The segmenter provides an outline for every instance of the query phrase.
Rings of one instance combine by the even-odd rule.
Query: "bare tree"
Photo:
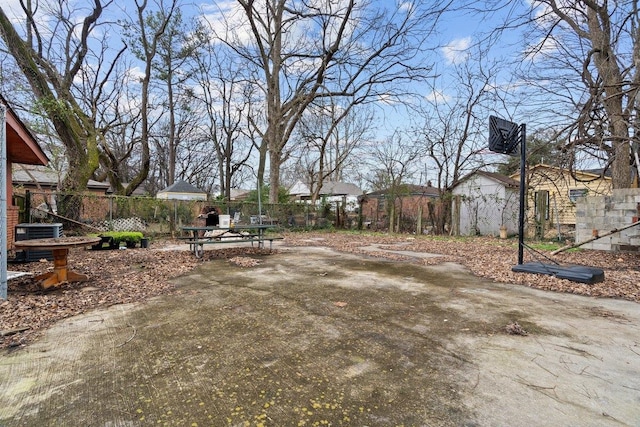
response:
[[[162,42],[173,19],[179,5],[178,0],[169,0],[167,5],[163,0],[159,0],[150,7],[147,0],[135,0],[136,15],[134,21],[123,23],[126,35],[132,42],[134,54],[144,62],[144,72],[140,80],[141,84],[140,93],[140,131],[139,140],[142,148],[140,172],[136,175],[124,190],[121,178],[113,173],[115,169],[113,162],[115,158],[112,153],[107,152],[100,158],[104,163],[113,166],[107,167],[108,177],[115,191],[121,194],[130,194],[147,178],[150,168],[150,153],[149,142],[151,138],[151,124],[153,120],[151,116],[150,93],[154,67],[157,71],[157,59],[160,54]],[[165,81],[170,81],[169,86],[174,82],[165,76]],[[170,155],[174,152],[170,150]]]
[[[557,167],[565,168],[572,163],[570,153],[563,149],[565,142],[553,140],[556,136],[554,130],[544,129],[539,130],[527,130],[527,147],[526,160],[528,165],[546,164]],[[511,175],[519,172],[520,166],[520,156],[508,156],[505,162],[498,165],[498,172],[505,175]]]
[[[486,138],[487,118],[496,106],[500,106],[500,89],[496,86],[495,81],[502,64],[493,60],[487,60],[488,50],[486,46],[476,46],[467,51],[458,53],[464,58],[458,63],[451,64],[446,75],[447,83],[434,79],[431,93],[427,95],[425,104],[418,110],[415,137],[417,143],[422,144],[432,171],[436,176],[436,186],[444,193],[457,184],[464,175],[484,165],[485,161],[482,155],[487,146]]]
[[[110,98],[113,94],[108,88],[108,83],[116,71],[116,64],[124,48],[111,54],[111,60],[107,60],[105,52],[111,48],[105,39],[92,38],[95,31],[102,24],[100,20],[104,9],[112,2],[103,3],[99,0],[95,0],[89,5],[70,7],[63,1],[44,4],[34,4],[29,0],[19,2],[22,8],[21,22],[25,30],[23,36],[0,6],[0,34],[6,48],[18,65],[27,79],[40,108],[54,127],[59,138],[65,148],[68,162],[68,170],[62,185],[63,190],[70,191],[84,190],[89,179],[98,167],[100,151],[104,144],[104,135],[112,123],[104,123],[100,126],[96,123],[98,111],[110,107]],[[78,219],[80,214],[80,200],[69,194],[60,201],[59,208],[64,214],[73,219]]]
[[[220,192],[226,200],[230,200],[232,188],[236,178],[247,165],[252,153],[254,146],[250,136],[251,124],[255,101],[253,92],[254,88],[246,74],[245,62],[240,58],[229,55],[224,46],[209,44],[198,58],[199,66],[199,82],[203,107],[206,111],[206,131],[213,156],[209,164],[211,168],[217,167]]]
[[[422,147],[397,132],[392,137],[374,144],[371,148],[371,153],[369,169],[371,174],[370,183],[373,190],[385,190],[386,206],[390,230],[395,231],[395,224],[400,224],[394,221],[402,215],[402,196],[406,194],[406,184],[412,180],[420,166],[420,159],[424,155]]]
[[[311,202],[314,206],[318,199],[325,181],[342,181],[344,170],[351,160],[354,150],[366,143],[371,134],[374,116],[372,109],[367,106],[356,105],[351,103],[345,106],[335,104],[341,100],[328,99],[328,106],[324,100],[317,102],[305,112],[295,137],[298,141],[294,145],[294,154],[297,158],[295,168],[298,172],[298,176],[304,176],[311,193]]]
[[[546,111],[544,118],[547,127],[553,127],[566,143],[565,150],[573,151],[575,161],[587,154],[589,163],[600,162],[606,168],[610,168],[613,188],[626,188],[632,185],[633,174],[632,161],[637,158],[639,123],[637,114],[640,49],[638,1],[619,2],[586,0],[576,1],[542,0],[534,3],[524,2],[527,13],[520,16],[511,16],[507,23],[509,27],[523,26],[529,30],[526,34],[528,46],[522,58],[521,76],[535,92],[528,93],[529,100],[537,110],[537,116]],[[495,8],[500,7],[494,2],[488,2]]]
[[[215,157],[212,152],[210,141],[204,127],[203,120],[206,116],[199,100],[191,89],[185,88],[181,91],[177,91],[174,95],[173,114],[162,114],[159,121],[150,137],[152,143],[153,175],[162,189],[178,180],[185,180],[209,192],[213,192],[216,183],[215,164]],[[169,135],[173,135],[173,143],[169,142]]]
[[[350,97],[361,103],[372,102],[399,97],[407,90],[403,83],[424,79],[429,73],[426,55],[428,41],[433,32],[435,24],[445,8],[447,2],[407,3],[400,7],[393,6],[385,9],[374,2],[357,2],[353,0],[320,3],[288,0],[268,0],[264,2],[249,0],[236,0],[243,15],[240,22],[226,21],[227,25],[217,36],[262,72],[261,85],[265,100],[266,126],[264,137],[269,157],[269,175],[270,201],[276,202],[280,180],[280,170],[287,143],[307,108],[319,97]],[[264,173],[265,163],[264,159],[259,166],[259,177]]]

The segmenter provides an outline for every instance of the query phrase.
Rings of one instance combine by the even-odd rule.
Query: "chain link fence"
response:
[[[235,224],[269,224],[288,229],[302,229],[335,227],[344,228],[356,228],[358,221],[357,213],[345,211],[340,205],[325,205],[315,207],[307,203],[295,202],[284,204],[261,204],[243,201],[228,202],[217,200],[170,200],[145,197],[85,194],[72,194],[80,200],[79,218],[69,218],[59,209],[61,200],[70,193],[57,193],[30,191],[23,194],[16,194],[14,203],[21,207],[20,222],[28,223],[47,222],[63,222],[65,231],[84,227],[96,231],[142,231],[149,235],[163,235],[180,236],[182,226],[204,225],[204,219],[198,216],[215,207],[222,214],[228,215]]]
[[[392,210],[388,203],[378,203],[370,210],[365,204],[354,210],[338,202],[324,203],[314,206],[304,202],[294,202],[283,204],[261,204],[246,201],[194,200],[168,200],[145,197],[85,194],[75,195],[81,200],[79,218],[71,220],[58,210],[58,201],[68,194],[30,191],[23,195],[14,193],[14,204],[20,206],[20,222],[30,223],[45,222],[63,222],[65,231],[76,229],[83,225],[94,231],[142,231],[148,235],[180,236],[183,226],[204,225],[204,219],[198,216],[214,207],[222,214],[227,214],[235,224],[251,224],[260,223],[276,225],[281,229],[319,229],[326,228],[355,229],[412,234],[467,235],[490,235],[497,236],[503,232],[511,236],[517,233],[517,218],[512,209],[508,215],[496,207],[492,209],[487,203],[478,204],[476,199],[458,198],[444,201],[437,199],[415,205],[410,203],[396,204]],[[548,234],[566,237],[566,232],[561,233],[547,225]],[[529,226],[534,220],[528,218]]]

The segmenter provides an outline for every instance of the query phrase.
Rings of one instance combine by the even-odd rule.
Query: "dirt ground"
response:
[[[171,291],[155,297],[99,307],[54,323],[24,345],[9,347],[0,358],[0,426],[324,426],[640,426],[640,307],[636,302],[574,295],[500,283],[475,276],[452,256],[415,250],[413,241],[362,241],[345,251],[326,247],[318,235],[280,246],[274,253],[243,251],[220,259],[211,254],[166,283]],[[182,259],[184,252],[170,247],[157,249],[158,270],[172,259]],[[132,250],[129,256],[136,270],[155,270],[148,260],[140,267]],[[632,269],[623,271],[635,283],[638,274]],[[100,294],[90,290],[78,295]],[[83,287],[98,287],[98,281]]]

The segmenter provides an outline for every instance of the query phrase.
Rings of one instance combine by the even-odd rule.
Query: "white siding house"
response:
[[[354,184],[332,181],[325,181],[319,194],[320,198],[316,203],[320,203],[323,199],[330,203],[341,203],[346,202],[345,211],[350,212],[354,211],[358,206],[358,197],[362,195],[363,191]],[[311,192],[307,184],[301,181],[297,181],[289,190],[289,195],[295,200],[302,200],[309,201],[311,197]]]
[[[158,192],[155,198],[170,200],[207,200],[207,193],[204,191],[184,181],[177,181],[173,184]]]
[[[503,175],[491,172],[477,171],[466,176],[452,189],[453,199],[452,211],[454,215],[454,221],[458,220],[458,224],[454,224],[454,230],[459,230],[460,235],[498,235],[501,226],[506,226],[508,234],[515,234],[518,229],[519,191],[519,183],[513,179]]]

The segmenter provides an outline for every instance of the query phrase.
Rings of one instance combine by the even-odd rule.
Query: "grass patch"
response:
[[[530,242],[526,245],[536,250],[543,251],[551,252],[565,246],[565,243],[555,242]],[[581,250],[580,248],[573,248],[565,251],[566,252],[577,252]]]

